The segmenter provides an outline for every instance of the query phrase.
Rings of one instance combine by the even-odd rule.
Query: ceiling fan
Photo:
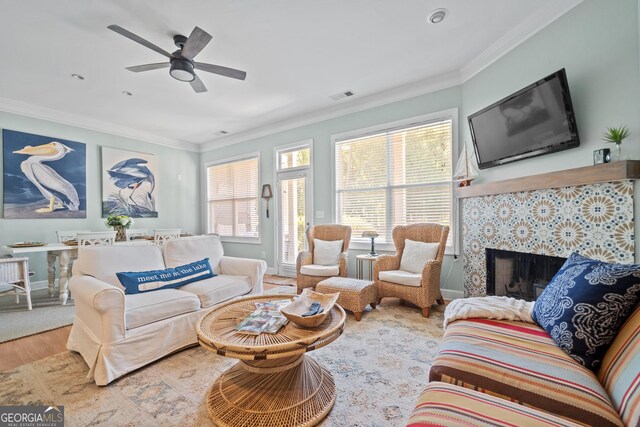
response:
[[[196,62],[194,58],[211,40],[212,36],[200,28],[196,26],[188,38],[182,35],[174,35],[173,40],[178,49],[171,54],[161,48],[137,35],[117,25],[110,25],[106,27],[119,34],[169,58],[169,62],[164,62],[127,67],[125,68],[133,72],[141,72],[165,68],[170,68],[169,73],[175,79],[189,83],[196,93],[206,92],[207,88],[195,73],[195,69],[241,80],[246,79],[246,72],[239,70],[212,64]]]

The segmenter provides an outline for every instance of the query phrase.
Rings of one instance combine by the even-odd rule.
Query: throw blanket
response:
[[[444,318],[444,329],[450,323],[456,320],[472,318],[480,318],[502,320],[516,320],[531,323],[535,323],[531,316],[534,304],[534,302],[528,302],[524,300],[501,296],[488,296],[486,297],[477,297],[456,299],[450,302],[445,309]]]

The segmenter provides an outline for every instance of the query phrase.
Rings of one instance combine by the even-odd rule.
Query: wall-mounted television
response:
[[[580,143],[565,70],[562,69],[469,116],[468,120],[474,147],[480,170],[528,158],[577,147]]]

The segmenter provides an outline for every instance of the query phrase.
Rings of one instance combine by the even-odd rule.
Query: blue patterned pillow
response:
[[[535,303],[533,311],[533,319],[545,329],[556,343],[574,359],[585,367],[594,370],[599,366],[602,358],[624,322],[630,315],[640,299],[640,265],[615,264],[589,259],[574,252],[547,286]]]
[[[187,284],[216,276],[213,272],[209,262],[209,257],[198,261],[173,268],[169,268],[164,270],[156,270],[137,272],[120,272],[116,273],[119,280],[125,288],[125,294],[135,294],[170,288],[177,288]]]

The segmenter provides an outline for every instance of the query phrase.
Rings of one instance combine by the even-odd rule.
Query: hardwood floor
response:
[[[47,357],[56,354],[66,351],[66,343],[72,326],[64,327],[34,335],[10,341],[0,344],[0,371],[6,371]]]
[[[8,370],[66,351],[66,343],[72,326],[67,326],[61,328],[22,338],[10,341],[4,343],[0,343],[0,372]],[[278,284],[274,284],[264,283],[264,290],[280,286]],[[286,281],[285,278],[274,276],[267,276],[266,280],[270,279],[275,280]]]

